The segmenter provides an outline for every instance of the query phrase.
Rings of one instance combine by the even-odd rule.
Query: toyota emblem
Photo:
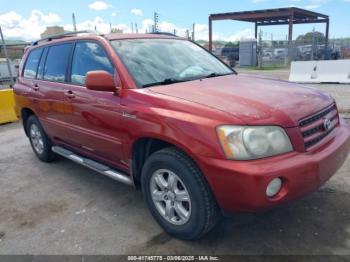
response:
[[[331,120],[329,119],[325,119],[323,125],[325,130],[328,131],[331,129]]]

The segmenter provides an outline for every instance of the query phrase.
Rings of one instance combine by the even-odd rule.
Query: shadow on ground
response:
[[[205,237],[197,242],[188,242],[176,240],[164,233],[160,233],[147,242],[140,246],[134,246],[129,250],[133,253],[173,253],[182,254],[186,253],[199,254],[207,253],[212,254],[331,254],[335,252],[342,254],[350,254],[349,244],[350,232],[350,212],[349,208],[350,198],[350,193],[337,191],[324,187],[308,197],[268,212],[257,214],[243,214],[223,219],[219,225]]]

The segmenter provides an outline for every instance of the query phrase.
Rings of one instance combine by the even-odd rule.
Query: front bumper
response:
[[[264,159],[249,161],[233,161],[209,158],[205,157],[198,157],[199,164],[206,178],[219,205],[225,213],[242,212],[253,212],[268,209],[290,200],[298,198],[316,190],[330,178],[342,165],[345,161],[349,153],[350,147],[350,130],[342,121],[340,125],[334,130],[333,138],[321,147],[309,152],[293,152],[279,156]],[[266,197],[266,188],[269,182],[276,177],[282,178],[283,184],[281,191],[272,198]]]

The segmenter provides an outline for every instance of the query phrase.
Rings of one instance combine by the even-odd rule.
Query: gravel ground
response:
[[[37,160],[32,152],[28,141],[19,123],[0,125],[0,254],[115,254],[247,254],[346,254],[350,256],[350,157],[337,174],[318,191],[308,196],[265,213],[236,215],[231,218],[226,218],[207,236],[200,241],[190,242],[182,241],[172,238],[165,234],[152,218],[144,203],[141,193],[121,184],[62,158],[51,164],[46,164]],[[322,85],[322,89],[337,90],[341,99],[335,96],[339,104],[343,105],[350,92],[341,93],[341,87],[333,85],[327,86]]]

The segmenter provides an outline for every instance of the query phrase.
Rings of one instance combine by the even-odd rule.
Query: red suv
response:
[[[204,235],[216,224],[221,213],[252,212],[271,208],[316,190],[331,177],[346,159],[350,148],[349,129],[339,116],[335,102],[331,97],[315,90],[286,82],[239,75],[217,58],[196,44],[187,40],[162,34],[118,34],[100,35],[88,33],[55,36],[35,42],[25,53],[15,88],[17,108],[21,114],[25,131],[38,158],[46,162],[52,161],[57,154],[63,156],[98,172],[142,190],[150,211],[159,224],[170,234],[183,239],[195,239]]]

